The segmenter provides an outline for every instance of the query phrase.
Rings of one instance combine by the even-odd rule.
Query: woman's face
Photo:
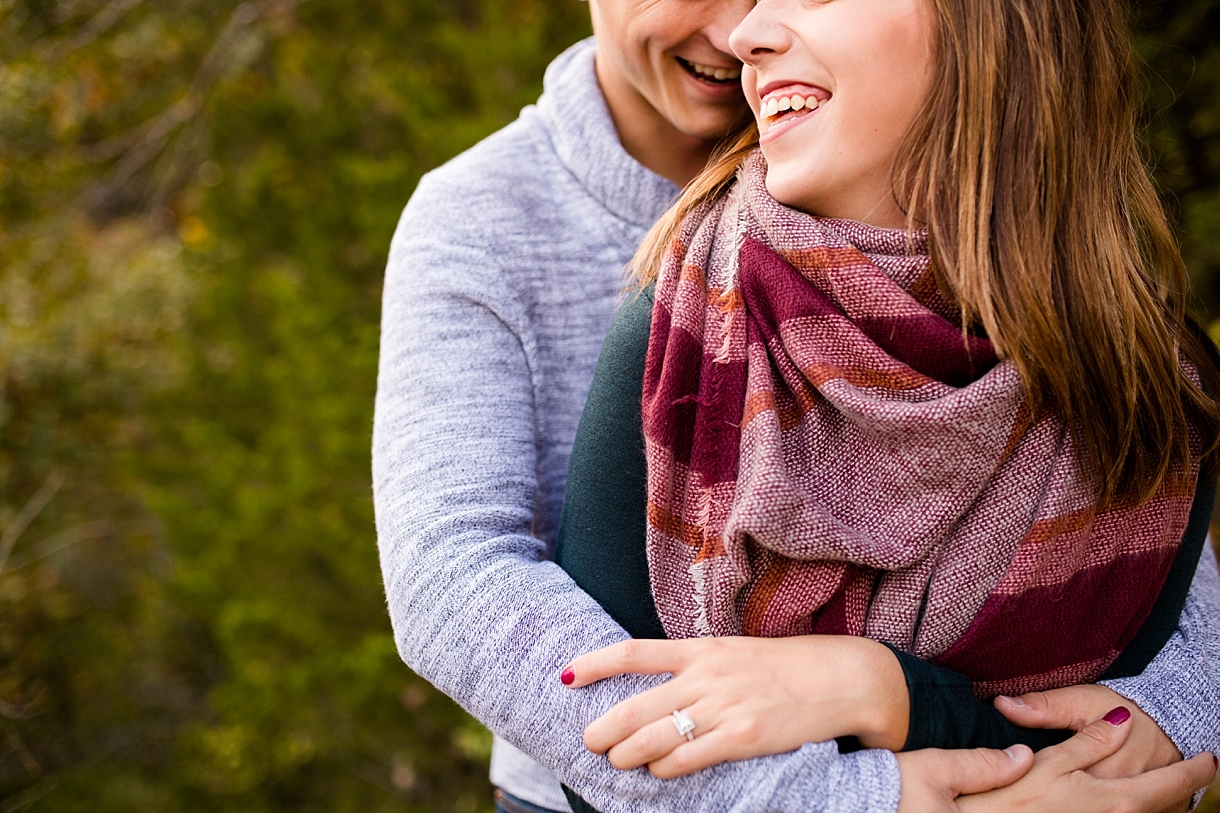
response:
[[[742,80],[745,94],[759,124],[762,150],[768,162],[767,189],[779,202],[819,216],[845,218],[890,228],[905,226],[905,217],[893,199],[891,177],[895,156],[905,133],[928,94],[933,61],[932,10],[926,0],[761,0],[729,38],[733,52],[745,63]]]

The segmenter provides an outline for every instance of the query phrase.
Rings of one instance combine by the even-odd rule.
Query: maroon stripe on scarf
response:
[[[746,381],[743,361],[716,363],[712,356],[704,354],[703,345],[682,328],[671,324],[672,317],[661,303],[656,303],[646,363],[644,390],[644,430],[646,435],[672,447],[675,460],[701,475],[707,483],[732,481],[736,478],[740,426],[744,409]]]
[[[742,417],[745,408],[747,379],[744,360],[716,362],[713,356],[705,354],[702,358],[702,384],[693,430],[698,442],[693,444],[689,463],[691,471],[701,476],[706,485],[735,481],[737,477]]]
[[[645,366],[643,419],[645,435],[673,449],[675,460],[685,465],[689,464],[696,417],[702,345],[679,327],[672,325],[672,316],[659,300],[655,305]]]
[[[1166,579],[1177,549],[1171,546],[1140,554],[1118,556],[1105,564],[1075,573],[1066,583],[1042,587],[1031,587],[1015,595],[992,594],[965,634],[953,646],[933,662],[964,673],[975,682],[997,683],[1052,672],[1065,664],[1093,661],[1098,663],[1093,679],[1128,645],[1150,612]]]
[[[957,387],[965,386],[992,368],[998,361],[989,341],[968,335],[964,340],[961,330],[933,312],[926,311],[921,315],[878,315],[851,319],[857,329],[893,357],[927,377]],[[752,238],[746,237],[740,253],[741,286],[751,318],[763,326],[768,339],[779,336],[779,326],[791,320],[810,316],[835,315],[847,318],[843,310],[779,254]],[[856,249],[840,249],[835,253],[855,256],[857,264],[867,267],[871,264]]]

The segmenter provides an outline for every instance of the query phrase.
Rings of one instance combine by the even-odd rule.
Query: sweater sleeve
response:
[[[1220,753],[1220,580],[1215,553],[1210,538],[1204,548],[1176,630],[1165,645],[1140,675],[1101,682],[1131,700],[1153,718],[1186,758],[1205,752]]]
[[[582,729],[615,703],[658,684],[661,678],[628,675],[575,691],[563,687],[556,676],[576,655],[626,639],[628,635],[555,564],[541,560],[544,545],[530,534],[536,488],[536,419],[527,309],[496,281],[494,255],[428,226],[429,206],[416,200],[407,209],[393,244],[384,293],[381,357],[373,438],[374,500],[383,574],[396,641],[404,661],[503,738],[534,757],[602,811],[787,811],[807,813],[896,810],[900,779],[894,755],[879,750],[840,755],[833,743],[807,745],[790,754],[722,765],[685,779],[661,781],[642,770],[620,772],[582,746]]]

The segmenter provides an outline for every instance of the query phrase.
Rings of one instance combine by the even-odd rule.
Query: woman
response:
[[[644,432],[648,456],[648,564],[659,617],[670,636],[827,634],[868,635],[966,673],[984,696],[1053,688],[1097,679],[1128,649],[1147,650],[1149,619],[1166,585],[1193,571],[1206,522],[1217,437],[1216,391],[1220,377],[1212,351],[1184,317],[1181,266],[1134,140],[1131,65],[1119,12],[1112,2],[1070,4],[789,2],[762,0],[732,37],[762,138],[754,130],[695,183],[642,249],[637,265],[646,284],[659,276],[644,378]],[[841,680],[820,714],[776,716],[776,734],[742,742],[721,698],[682,679],[689,646],[657,644],[626,670],[622,658],[594,652],[565,669],[564,683],[579,687],[620,671],[676,672],[679,678],[623,705],[588,728],[585,741],[624,769],[646,764],[661,776],[851,733],[872,745],[901,748],[908,732],[901,713],[853,719],[845,710],[879,705]],[[592,425],[587,412],[573,460],[568,503],[602,499],[580,460],[626,459],[639,439]],[[596,523],[569,519],[581,525],[580,546],[605,560],[637,557],[629,539],[597,537]],[[604,605],[623,598],[623,585],[606,585],[564,545],[559,560]],[[607,343],[609,378],[648,325],[630,314]],[[657,617],[627,600],[617,618],[647,634]],[[591,402],[614,397],[595,384]],[[808,641],[815,648],[867,645]]]

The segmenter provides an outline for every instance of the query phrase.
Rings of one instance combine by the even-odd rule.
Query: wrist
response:
[[[855,678],[859,693],[857,700],[853,705],[857,712],[854,723],[855,733],[863,746],[870,748],[882,748],[896,752],[901,751],[908,736],[910,713],[910,703],[905,674],[899,661],[890,649],[883,644],[866,638],[856,638]]]

